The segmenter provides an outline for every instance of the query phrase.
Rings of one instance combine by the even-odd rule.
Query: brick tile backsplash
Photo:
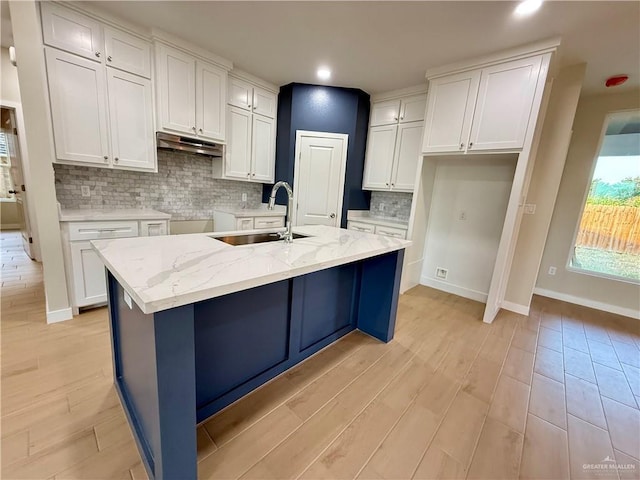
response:
[[[54,164],[56,196],[63,208],[71,209],[84,208],[149,208],[171,214],[173,220],[199,220],[212,219],[214,208],[235,207],[242,205],[242,193],[247,193],[247,208],[257,207],[261,202],[263,184],[214,179],[212,171],[212,160],[205,156],[164,150],[158,150],[158,173],[154,173]],[[82,197],[81,186],[90,186],[91,197]]]
[[[370,211],[370,215],[380,218],[402,221],[409,221],[412,199],[412,193],[390,192],[385,192],[373,191],[371,196]]]

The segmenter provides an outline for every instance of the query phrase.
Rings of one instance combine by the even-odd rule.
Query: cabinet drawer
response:
[[[117,238],[134,237],[138,236],[138,221],[126,221],[114,222],[93,222],[69,223],[69,238],[71,241],[82,240],[90,240],[108,238]]]
[[[236,224],[236,229],[239,230],[253,230],[254,228],[254,219],[252,218],[238,218]]]
[[[284,226],[284,217],[256,217],[254,220],[254,229],[276,228]]]
[[[347,227],[347,229],[352,230],[369,233],[374,233],[375,231],[375,226],[371,224],[349,221]]]
[[[140,236],[154,236],[167,235],[168,233],[167,222],[163,220],[145,220],[140,222]]]
[[[387,236],[404,239],[406,238],[406,230],[398,228],[375,225],[375,233],[381,235]]]

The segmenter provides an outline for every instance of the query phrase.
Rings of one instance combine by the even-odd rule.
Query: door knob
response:
[[[336,217],[336,214],[335,213],[331,213],[329,216],[331,219],[332,217],[332,219]]]

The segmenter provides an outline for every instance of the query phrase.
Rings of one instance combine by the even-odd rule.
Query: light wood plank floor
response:
[[[640,477],[640,322],[537,297],[529,317],[503,312],[491,326],[480,321],[484,305],[420,286],[401,296],[395,341],[385,345],[355,332],[210,419],[198,428],[199,478],[416,479],[466,478],[619,479]],[[46,326],[40,266],[25,258],[16,233],[2,233],[1,400],[2,478],[77,479],[109,478],[138,479],[146,476],[113,387],[107,316],[105,308],[88,311],[68,322]],[[603,470],[603,465],[629,468]]]

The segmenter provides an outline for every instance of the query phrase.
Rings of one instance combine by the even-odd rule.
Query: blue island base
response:
[[[302,361],[356,328],[384,342],[393,339],[404,250],[395,252],[219,297],[151,314],[144,314],[128,297],[111,273],[107,272],[114,369],[114,381],[147,472],[151,479],[195,479],[197,475],[196,425],[256,388]]]

